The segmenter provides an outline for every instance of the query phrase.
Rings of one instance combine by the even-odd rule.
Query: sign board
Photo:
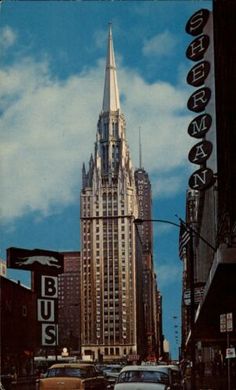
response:
[[[201,165],[202,164],[208,159],[211,154],[213,146],[212,143],[206,140],[202,140],[202,141],[194,145],[190,150],[188,158],[190,162]]]
[[[7,266],[10,268],[25,270],[35,271],[40,273],[49,274],[56,274],[63,272],[64,255],[58,252],[39,249],[34,249],[32,250],[12,247],[7,249]]]
[[[50,275],[41,275],[40,280],[40,296],[37,300],[37,319],[41,324],[41,340],[42,346],[54,346],[58,344],[58,326],[57,322],[58,300],[58,278],[54,276]]]
[[[233,314],[231,313],[227,313],[226,316],[227,332],[232,332],[233,330]]]
[[[195,304],[197,304],[201,302],[203,296],[204,290],[204,286],[200,286],[202,287],[195,287],[194,298]],[[189,306],[191,302],[191,294],[190,289],[188,289],[184,291],[184,297],[183,295],[184,300],[184,304],[187,306]]]
[[[203,138],[210,128],[212,123],[212,118],[209,114],[205,113],[194,118],[190,123],[188,129],[188,133],[191,137],[198,138]]]
[[[207,59],[211,52],[212,42],[212,30],[206,34],[204,32],[208,31],[208,26],[210,26],[211,15],[209,10],[205,9],[200,9],[191,16],[187,22],[186,27],[186,32],[196,38],[190,43],[186,51],[186,57],[190,60],[197,63],[189,70],[186,81],[190,85],[199,89],[195,90],[189,98],[187,104],[188,109],[194,112],[202,114],[193,119],[188,128],[189,135],[195,138],[202,138],[210,128],[212,120],[211,116],[205,112],[209,103],[212,103],[212,89],[206,86],[211,77],[211,64]],[[194,190],[202,191],[207,189],[214,184],[215,180],[213,170],[205,166],[211,155],[213,147],[213,144],[209,141],[202,139],[203,140],[191,148],[189,155],[189,161],[194,164],[198,164],[202,167],[194,172],[189,179],[189,187]]]
[[[227,348],[226,351],[226,357],[227,359],[234,358],[236,357],[235,348]]]
[[[208,9],[200,9],[191,16],[186,25],[186,32],[191,35],[195,36],[200,34],[202,33],[204,28],[208,21],[210,13]]]
[[[41,278],[41,296],[44,298],[58,298],[58,278],[53,276],[46,275],[42,275]]]
[[[187,104],[188,109],[197,113],[204,111],[207,104],[208,104],[211,97],[211,92],[210,88],[206,87],[203,87],[192,93],[192,94],[189,98]]]
[[[221,314],[220,317],[220,332],[222,333],[227,331],[226,322],[226,314]]]
[[[198,87],[203,85],[205,80],[208,76],[210,71],[210,63],[207,61],[203,61],[199,63],[198,63],[192,67],[187,76],[187,83],[195,87]]]
[[[200,168],[191,175],[189,179],[189,185],[192,189],[197,190],[201,190],[209,188],[215,181],[214,175],[212,170],[209,168]]]
[[[140,357],[140,355],[136,354],[132,354],[134,355],[129,355],[127,359],[129,361],[138,361]]]
[[[232,332],[233,330],[233,313],[227,313],[225,314],[221,314],[220,317],[220,331],[221,333],[226,332]]]
[[[40,322],[41,332],[41,346],[54,346],[58,345],[58,274],[64,272],[64,257],[61,253],[53,251],[38,249],[32,250],[12,247],[7,249],[7,264],[9,268],[33,271],[35,276],[35,287],[37,294],[37,321]]]
[[[43,323],[42,326],[42,346],[57,346],[58,344],[58,325],[53,323],[49,324],[50,323]]]

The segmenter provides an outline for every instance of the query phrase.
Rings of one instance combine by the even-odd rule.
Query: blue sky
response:
[[[82,162],[87,163],[94,148],[97,121],[102,105],[108,25],[112,21],[113,37],[122,110],[127,122],[126,131],[134,167],[138,167],[138,132],[141,127],[143,166],[151,177],[153,196],[153,218],[178,222],[176,215],[185,218],[185,195],[192,167],[188,159],[188,152],[193,142],[187,134],[187,128],[192,116],[185,105],[192,91],[185,81],[187,73],[192,65],[185,55],[185,51],[192,38],[185,32],[185,24],[193,13],[202,8],[211,8],[211,1],[173,1],[6,1],[2,4],[0,16],[0,118],[1,140],[1,230],[0,257],[6,259],[6,248],[12,246],[58,250],[79,250],[79,202]],[[172,226],[154,223],[155,263],[159,286],[163,297],[164,332],[169,341],[173,358],[178,356],[174,325],[180,322],[180,307],[182,264],[178,257],[178,229]],[[8,275],[27,283],[30,275],[21,271],[8,271]]]

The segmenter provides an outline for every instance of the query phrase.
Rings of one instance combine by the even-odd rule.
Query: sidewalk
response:
[[[227,390],[227,382],[226,378],[222,377],[205,376],[202,380],[198,378],[197,381],[197,390],[201,390],[205,389],[210,390]]]
[[[10,389],[13,390],[35,390],[36,386],[36,378],[33,376],[24,376],[26,377],[21,377],[17,378],[17,380],[11,382],[11,386]]]
[[[205,376],[201,378],[197,377],[196,380],[196,390],[227,390],[228,388],[227,378],[224,376],[217,376],[213,377],[212,375],[205,375]],[[185,385],[185,390],[191,390],[191,385],[190,378],[188,378],[188,380],[186,384]],[[231,389],[229,390],[236,390],[236,388],[235,384],[231,383]]]

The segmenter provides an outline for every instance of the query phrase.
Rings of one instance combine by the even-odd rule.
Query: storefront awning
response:
[[[220,343],[226,341],[226,333],[220,331],[220,314],[233,313],[233,330],[230,334],[231,340],[236,339],[236,277],[236,248],[229,248],[225,247],[217,250],[209,275],[204,291],[203,297],[198,307],[195,318],[195,339],[207,343]]]

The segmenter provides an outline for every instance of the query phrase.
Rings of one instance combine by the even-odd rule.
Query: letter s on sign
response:
[[[45,346],[49,346],[58,345],[58,339],[57,341],[58,331],[58,325],[56,324],[42,324],[42,345]]]
[[[201,9],[192,15],[188,21],[185,29],[187,33],[193,36],[196,36],[202,33],[203,29],[205,26],[209,18],[210,12],[208,9]]]

